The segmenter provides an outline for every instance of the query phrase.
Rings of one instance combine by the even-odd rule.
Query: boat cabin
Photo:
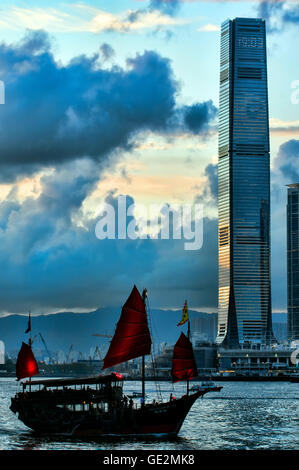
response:
[[[23,390],[18,394],[18,398],[27,399],[39,403],[46,402],[73,411],[99,411],[106,412],[112,407],[120,406],[124,398],[122,393],[123,387],[123,377],[121,374],[113,373],[109,375],[83,378],[64,378],[39,380],[22,382]]]

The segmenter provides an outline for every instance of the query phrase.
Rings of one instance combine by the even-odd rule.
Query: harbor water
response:
[[[186,419],[177,438],[172,439],[144,438],[131,438],[95,439],[83,440],[61,437],[48,437],[36,435],[18,420],[9,408],[10,404],[10,397],[16,393],[18,385],[14,378],[0,378],[0,450],[117,450],[132,449],[157,450],[247,450],[251,449],[292,450],[298,449],[299,440],[298,435],[298,412],[299,384],[286,382],[217,382],[224,388],[219,392],[211,392],[196,401]],[[168,400],[171,392],[175,398],[185,394],[186,387],[184,383],[174,384],[167,382],[159,382],[162,399]],[[146,382],[146,401],[151,402],[158,399],[155,382]],[[130,394],[135,391],[140,391],[140,383],[129,381],[124,383],[124,394]],[[199,384],[192,380],[192,385]]]

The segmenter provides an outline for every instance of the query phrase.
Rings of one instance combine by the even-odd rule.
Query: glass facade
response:
[[[291,341],[299,340],[299,183],[288,185],[287,220],[287,289],[288,311],[288,339]]]
[[[218,328],[217,343],[229,347],[237,347],[247,341],[269,344],[272,340],[270,269],[270,171],[266,48],[265,21],[260,19],[249,19],[237,18],[223,22],[221,30],[220,77],[218,191],[219,229],[219,275]]]

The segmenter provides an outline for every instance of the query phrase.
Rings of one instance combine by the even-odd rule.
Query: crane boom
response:
[[[70,361],[69,360],[69,357],[71,352],[73,348],[73,344],[71,344],[68,352],[66,356],[66,362]]]
[[[41,333],[39,333],[39,335],[44,346],[47,353],[49,357],[49,362],[52,363],[52,360],[51,355],[49,351],[45,341]]]

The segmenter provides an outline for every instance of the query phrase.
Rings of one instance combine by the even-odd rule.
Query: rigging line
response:
[[[154,376],[155,385],[156,389],[156,394],[157,392],[158,399],[162,401],[162,395],[160,387],[160,385],[157,380],[157,377],[155,359],[154,346],[154,344],[151,352],[152,368]],[[152,327],[151,314],[149,302],[148,297],[146,299],[147,306],[148,320],[148,324],[150,332],[153,341]]]
[[[155,384],[156,390],[157,395],[159,400],[162,401],[162,395],[159,382],[157,380],[157,376],[155,364],[155,359],[153,355],[151,354],[152,365],[152,369],[153,371]]]
[[[158,330],[154,321],[152,317],[152,316],[151,314],[151,318],[152,330],[154,331],[158,341],[160,343],[162,342],[159,334],[159,330]]]

